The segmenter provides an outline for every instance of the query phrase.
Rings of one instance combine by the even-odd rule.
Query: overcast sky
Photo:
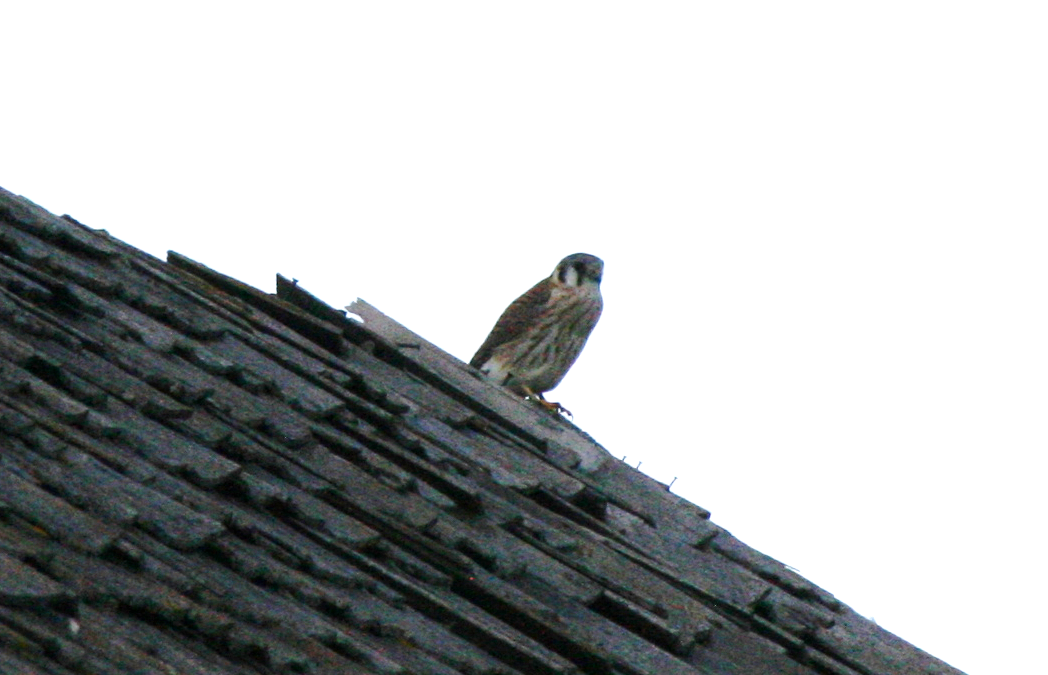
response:
[[[163,258],[169,248],[270,292],[279,271],[338,308],[359,296],[460,359],[469,360],[505,306],[572,252],[589,252],[605,259],[605,313],[577,364],[550,399],[562,402],[599,443],[713,513],[713,520],[751,545],[793,567],[877,623],[972,675],[1031,672],[1043,667],[1047,503],[1044,486],[1048,396],[1048,6],[1041,2],[471,2],[422,2],[254,3],[14,3],[3,9],[0,185]]]

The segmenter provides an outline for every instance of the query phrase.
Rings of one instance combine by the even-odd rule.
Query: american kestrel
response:
[[[579,355],[600,316],[603,304],[599,286],[602,278],[603,260],[592,255],[577,252],[564,258],[549,277],[542,280],[508,306],[470,362],[483,373],[488,380],[507,387],[518,394],[534,398],[549,409],[570,413],[558,403],[548,403],[542,395],[557,386]]]

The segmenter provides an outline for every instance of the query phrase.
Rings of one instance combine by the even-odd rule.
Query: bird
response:
[[[600,258],[586,253],[576,253],[561,259],[550,276],[540,281],[508,306],[470,362],[487,380],[506,387],[515,393],[537,401],[548,410],[572,414],[560,404],[546,401],[543,394],[557,386],[580,354],[602,312],[603,302],[600,290],[604,264]]]

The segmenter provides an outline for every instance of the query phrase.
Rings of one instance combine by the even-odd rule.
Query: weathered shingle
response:
[[[98,554],[105,552],[120,536],[119,523],[112,523],[92,516],[73,506],[65,500],[52,494],[22,477],[3,470],[0,474],[0,494],[3,498],[5,515],[18,517],[33,528],[36,533],[76,549]]]
[[[709,520],[711,514],[614,458],[576,426],[481,380],[473,370],[360,300],[351,307],[362,322],[322,303],[295,282],[279,277],[276,295],[262,292],[176,253],[166,263],[0,189],[0,673],[233,673],[630,674],[721,673],[821,675],[957,674],[949,667],[875,625],[792,570],[747,546]]]

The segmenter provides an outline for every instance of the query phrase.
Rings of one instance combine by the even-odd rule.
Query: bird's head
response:
[[[599,287],[603,272],[603,261],[595,256],[583,253],[577,253],[565,257],[557,266],[551,276],[551,280],[558,285],[570,287],[579,287],[589,284]]]

